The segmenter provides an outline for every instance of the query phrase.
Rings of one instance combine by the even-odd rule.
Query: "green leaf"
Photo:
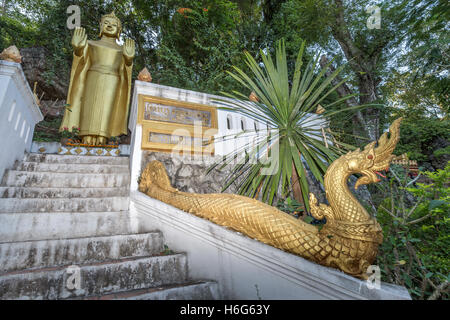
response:
[[[429,204],[428,209],[430,211],[446,203],[446,201],[442,200],[431,200]]]
[[[408,275],[404,274],[404,279],[407,286],[410,287],[412,286],[412,282],[410,277]]]
[[[315,220],[311,217],[309,216],[305,216],[307,217],[304,217],[303,221],[310,224],[313,220],[314,221]]]

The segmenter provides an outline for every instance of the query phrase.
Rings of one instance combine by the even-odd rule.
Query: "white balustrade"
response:
[[[141,147],[142,141],[142,126],[137,123],[139,95],[159,97],[185,102],[194,103],[217,107],[218,128],[218,132],[214,137],[214,144],[215,156],[223,156],[235,151],[240,155],[244,155],[244,148],[249,151],[248,145],[255,145],[256,141],[266,137],[270,127],[265,123],[257,122],[251,118],[235,112],[219,109],[220,105],[214,101],[226,99],[224,97],[198,92],[171,87],[140,81],[135,81],[134,91],[132,101],[129,128],[132,134],[130,153],[130,160],[132,179],[131,190],[137,190],[137,181],[141,167],[141,163],[142,151]],[[308,118],[311,118],[307,125],[308,127],[318,129],[320,133],[320,127],[327,127],[327,124],[322,117],[316,114],[308,114]]]
[[[35,101],[34,96],[26,80],[20,64],[12,62],[4,61],[0,61],[0,142],[0,177],[2,177],[5,169],[11,168],[16,160],[22,159],[25,151],[29,152],[31,147],[35,124],[43,120],[43,116]]]

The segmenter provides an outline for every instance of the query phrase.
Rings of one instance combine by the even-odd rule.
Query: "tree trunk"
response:
[[[304,205],[302,188],[299,180],[300,179],[296,170],[295,165],[293,162],[292,167],[292,181],[293,195],[295,199],[296,200],[300,203]]]
[[[383,49],[388,43],[388,39],[378,45],[377,48],[369,52],[363,48],[358,47],[352,37],[344,16],[345,9],[342,0],[335,0],[334,3],[336,7],[335,23],[331,26],[333,36],[340,46],[358,80],[358,87],[360,95],[359,104],[368,104],[377,100],[377,89],[379,82],[374,72],[377,61]],[[367,136],[372,141],[377,140],[379,131],[379,120],[380,112],[378,108],[370,107],[356,116],[359,118],[355,119],[362,125]]]
[[[373,75],[368,72],[367,73],[359,77],[359,90],[361,95],[360,98],[360,105],[368,104],[372,103],[377,100],[376,89],[376,84],[373,79]],[[365,110],[365,121],[366,123],[368,136],[371,141],[377,140],[379,136],[379,119],[380,113],[378,108],[374,107],[370,107]]]
[[[352,127],[352,132],[355,137],[362,136],[369,137],[368,127],[364,116],[361,110],[356,110],[352,120],[353,124]],[[346,83],[344,83],[336,89],[337,92],[341,99],[342,98],[352,94],[352,92]],[[359,105],[358,100],[352,96],[346,100],[347,107],[355,107]],[[329,61],[325,55],[322,55],[320,62],[321,67],[325,68]],[[336,70],[331,64],[326,72],[326,76],[330,76]],[[341,83],[341,78],[338,76],[333,79],[332,83],[335,87],[340,81]],[[358,144],[361,145],[368,141],[362,140],[364,139],[355,138]]]

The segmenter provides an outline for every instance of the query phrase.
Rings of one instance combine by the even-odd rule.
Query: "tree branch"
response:
[[[384,210],[395,219],[398,219],[398,217],[394,215],[391,211],[387,210],[383,205],[380,205],[380,209],[381,208]]]
[[[334,1],[336,8],[335,23],[331,25],[332,31],[333,36],[339,43],[344,53],[350,64],[354,70],[363,70],[365,71],[361,64],[361,60],[362,54],[360,49],[356,47],[352,38],[344,17],[344,8],[342,0],[336,0]]]
[[[426,219],[430,216],[431,216],[433,212],[431,212],[426,215],[422,217],[412,221],[408,222],[407,225],[411,225],[422,221]]]
[[[352,94],[352,92],[346,83],[344,83],[336,89],[336,93],[337,92],[341,98]],[[356,119],[362,128],[366,128],[366,123],[364,118],[360,110],[356,110]],[[347,105],[351,107],[358,106],[358,102],[355,97],[351,96],[346,101]],[[326,55],[322,55],[320,59],[320,64],[321,68],[325,68],[329,63],[328,59]],[[326,72],[326,76],[330,76],[335,70],[335,69],[331,64]],[[338,76],[331,81],[334,86],[343,80]]]
[[[449,284],[450,283],[446,280],[437,287],[433,293],[428,299],[429,300],[437,300],[435,299],[439,298],[443,291],[444,291],[448,288]]]

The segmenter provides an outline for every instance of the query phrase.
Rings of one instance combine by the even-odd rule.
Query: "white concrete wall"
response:
[[[147,95],[154,96],[176,100],[202,104],[218,107],[221,106],[212,101],[226,98],[214,95],[171,87],[136,80],[134,88],[130,113],[129,128],[132,133],[130,149],[131,185],[131,190],[137,190],[137,180],[139,176],[142,156],[141,144],[142,140],[142,126],[137,124],[138,98],[139,95]],[[226,155],[235,150],[239,150],[239,154],[243,154],[243,148],[248,142],[252,142],[256,138],[254,132],[256,125],[259,137],[267,136],[268,127],[266,123],[256,122],[252,119],[237,113],[218,109],[218,132],[215,136],[215,156],[221,156]],[[313,120],[308,122],[308,126],[312,128],[320,129],[320,127],[327,127],[327,123],[318,114],[309,114],[307,118]],[[238,134],[250,130],[251,132],[239,135],[237,138],[231,138]],[[229,129],[227,119],[229,119],[230,128]],[[244,126],[244,131],[242,128],[241,120]]]
[[[147,95],[194,103],[196,103],[219,107],[220,106],[212,101],[215,99],[224,99],[224,97],[166,86],[136,80],[134,88],[130,113],[129,128],[132,133],[130,152],[130,161],[132,182],[131,186],[131,190],[137,190],[137,179],[139,175],[140,166],[142,155],[141,145],[142,139],[142,126],[137,124],[138,98],[139,95]],[[241,125],[241,120],[244,122],[245,130],[254,130],[254,120],[239,114],[222,110],[218,110],[218,132],[215,136],[215,155],[226,155],[232,150],[242,147],[247,142],[245,136],[235,139],[230,139],[227,141],[223,141],[223,137],[242,132]],[[257,127],[262,131],[267,130],[267,126],[261,123],[257,123]],[[227,129],[227,118],[230,118],[231,129]]]
[[[215,137],[215,154],[221,156],[229,154],[232,150],[241,150],[252,139],[256,138],[254,133],[256,127],[259,135],[267,136],[267,125],[263,123],[255,121],[249,117],[225,110],[218,110],[218,133]],[[249,133],[240,135],[234,138],[232,138],[244,131],[250,131]],[[228,128],[228,124],[230,124],[230,128]],[[243,125],[244,129],[241,129]]]
[[[217,225],[211,222],[180,210],[135,191],[131,193],[130,204],[130,213],[134,225],[140,230],[159,230],[163,233],[167,246],[176,252],[187,252],[188,262],[188,268],[189,276],[193,279],[206,279],[218,281],[221,296],[225,299],[347,299],[411,299],[407,291],[404,287],[381,283],[380,289],[369,289],[366,282],[350,276],[338,270],[321,266],[294,255],[285,252],[244,236],[239,233]]]
[[[221,97],[214,96],[204,93],[187,90],[150,83],[136,80],[135,83],[131,106],[129,124],[129,128],[132,133],[130,148],[130,160],[131,182],[130,191],[137,190],[137,180],[140,174],[142,154],[141,146],[142,142],[142,126],[137,124],[138,102],[138,95],[147,95],[194,103],[216,106],[216,104],[212,103],[212,99]],[[223,118],[225,114],[220,111],[218,113],[219,132],[215,137],[221,136],[221,127],[224,123]],[[216,155],[218,150],[216,146]],[[225,119],[225,126],[226,124],[226,117]]]
[[[0,158],[0,177],[3,176],[5,169],[11,168],[16,160],[22,159],[25,151],[30,151],[35,125],[37,123],[43,120],[43,116],[39,108],[36,104],[33,94],[26,80],[20,64],[6,61],[0,61],[0,135],[1,139]]]
[[[382,283],[380,289],[369,289],[366,282],[347,275],[335,269],[323,267],[297,256],[287,253],[175,208],[138,192],[137,180],[140,174],[142,155],[141,145],[142,133],[142,126],[137,124],[138,98],[140,94],[209,105],[215,105],[212,100],[221,97],[144,82],[136,81],[133,95],[129,125],[132,135],[130,150],[131,179],[130,216],[132,228],[136,232],[146,230],[160,230],[164,235],[166,244],[175,252],[187,252],[189,275],[192,279],[206,279],[218,281],[221,295],[224,299],[411,299],[405,288]],[[242,145],[243,139],[222,143],[218,138],[231,134],[242,132],[241,119],[245,122],[245,129],[254,130],[254,121],[235,113],[218,110],[218,132],[215,145],[216,155],[223,155]],[[319,115],[310,115],[313,119],[309,126],[326,126]],[[267,134],[267,124],[257,123],[262,134]],[[232,128],[226,124],[229,116]]]

